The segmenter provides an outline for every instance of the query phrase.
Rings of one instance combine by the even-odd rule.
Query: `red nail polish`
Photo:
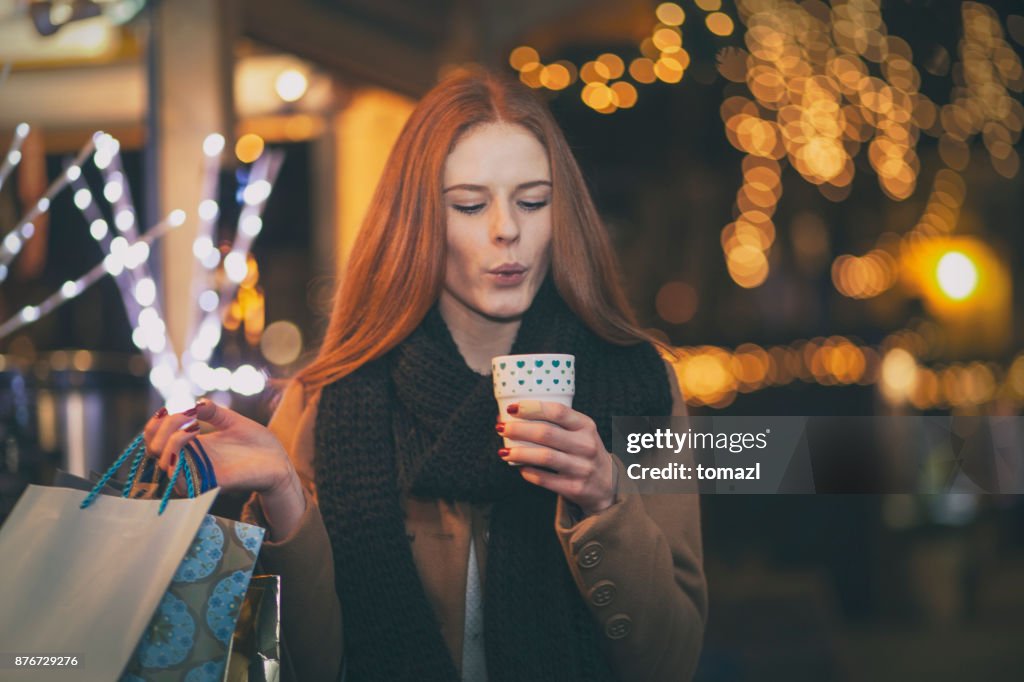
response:
[[[508,405],[506,409],[508,414],[513,415],[517,414],[519,410],[518,404],[512,404]]]
[[[510,454],[510,449],[506,448],[502,448],[498,450],[498,453],[500,457],[505,458],[509,456]]]
[[[172,454],[170,458],[169,469],[173,469],[176,466],[177,462],[177,456],[176,454]]]
[[[186,416],[194,416],[198,413],[196,412],[198,411],[196,407],[194,407],[187,410],[182,413]]]
[[[196,432],[200,430],[200,425],[196,423],[183,430],[188,433],[192,433]]]
[[[155,418],[159,419],[164,417],[168,414],[168,410],[164,407],[160,407],[155,414]]]
[[[504,432],[505,427],[504,423],[499,422],[495,425],[496,430],[499,434]]]

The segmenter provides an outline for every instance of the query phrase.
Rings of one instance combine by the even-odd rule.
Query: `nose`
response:
[[[514,243],[519,239],[520,233],[520,229],[514,212],[509,205],[510,202],[496,202],[494,214],[492,218],[492,237],[497,244],[509,244]]]

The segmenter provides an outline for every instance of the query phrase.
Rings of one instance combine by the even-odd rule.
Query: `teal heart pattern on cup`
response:
[[[492,359],[492,376],[496,399],[511,397],[542,399],[546,396],[574,396],[575,360],[573,355],[559,354],[500,355]]]

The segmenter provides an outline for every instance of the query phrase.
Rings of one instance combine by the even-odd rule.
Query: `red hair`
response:
[[[653,340],[638,327],[618,278],[618,262],[576,162],[561,131],[544,104],[520,83],[488,73],[464,72],[440,82],[416,106],[393,147],[352,250],[348,267],[338,288],[324,340],[315,359],[295,376],[311,393],[392,350],[419,325],[442,291],[446,263],[446,238],[442,186],[445,161],[460,137],[473,126],[497,122],[522,126],[536,136],[548,152],[552,177],[552,241],[551,268],[555,286],[572,311],[596,334],[615,345],[628,345]]]

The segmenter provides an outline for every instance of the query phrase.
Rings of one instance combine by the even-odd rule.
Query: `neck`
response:
[[[467,365],[474,371],[480,374],[491,374],[490,360],[495,356],[509,354],[521,322],[520,318],[504,320],[485,317],[471,310],[445,293],[439,299],[439,310],[460,353]]]

